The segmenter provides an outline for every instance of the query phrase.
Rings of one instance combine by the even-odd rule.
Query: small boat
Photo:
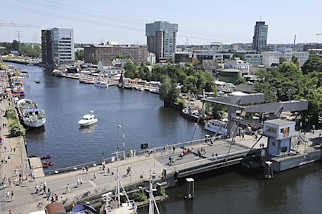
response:
[[[48,168],[49,164],[48,162],[44,161],[42,163],[42,167],[44,168]]]
[[[85,205],[77,204],[76,205],[72,210],[71,213],[76,214],[92,214],[97,213],[96,209],[93,207],[89,205],[83,204]]]
[[[83,116],[78,122],[78,124],[82,127],[89,126],[98,122],[98,120],[93,113],[95,112],[91,111],[90,112],[90,113]]]
[[[51,161],[49,162],[48,163],[49,166],[53,166],[54,164],[55,163]]]
[[[40,83],[40,80],[35,80],[34,82],[38,84]]]
[[[96,87],[103,88],[108,88],[108,84],[106,82],[102,81],[97,81],[95,84]]]
[[[50,154],[45,154],[47,155],[42,155],[40,159],[42,160],[46,159],[50,159],[51,158]]]
[[[132,89],[132,86],[129,84],[125,84],[124,87],[126,89]]]
[[[63,71],[55,69],[55,70],[52,71],[52,75],[58,77],[64,77],[65,76]]]
[[[21,73],[28,73],[28,71],[26,70],[22,70]]]

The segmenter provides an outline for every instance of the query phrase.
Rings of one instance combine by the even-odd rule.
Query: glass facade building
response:
[[[267,41],[268,25],[266,25],[264,21],[257,21],[255,26],[253,39],[253,43],[252,48],[258,51],[265,49],[267,45]]]
[[[146,24],[146,29],[147,43],[148,51],[154,53],[158,62],[161,59],[170,59],[174,60],[175,51],[176,45],[176,34],[178,31],[178,24],[172,24],[168,22],[162,21],[157,21],[157,22]]]

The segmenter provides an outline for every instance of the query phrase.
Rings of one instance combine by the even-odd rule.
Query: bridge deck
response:
[[[12,209],[16,211],[24,211],[22,212],[37,210],[36,204],[41,200],[45,206],[48,202],[44,194],[35,194],[35,186],[40,184],[46,181],[48,187],[52,193],[59,195],[59,199],[66,204],[69,204],[80,199],[86,195],[95,195],[115,189],[115,176],[118,169],[122,178],[122,185],[127,186],[133,184],[139,183],[149,178],[150,169],[153,169],[159,179],[163,169],[167,169],[167,174],[172,174],[178,170],[182,170],[220,160],[222,158],[228,158],[234,155],[243,154],[247,153],[255,141],[253,137],[248,136],[248,140],[237,139],[230,149],[230,153],[228,153],[230,145],[229,140],[221,140],[215,141],[213,145],[204,143],[204,140],[200,140],[199,143],[188,146],[195,151],[200,148],[204,148],[205,152],[201,157],[191,153],[187,154],[183,158],[179,158],[179,154],[183,150],[177,147],[174,154],[172,151],[162,152],[155,152],[148,156],[144,154],[129,158],[128,159],[107,164],[107,166],[110,170],[110,174],[104,173],[101,166],[91,167],[87,174],[81,170],[77,170],[66,173],[57,174],[38,178],[34,181],[25,182],[22,186],[16,188],[15,200],[9,203],[5,203],[4,196],[2,193],[0,197],[0,202],[5,204],[4,209]],[[176,160],[170,167],[169,162],[169,155]],[[130,166],[133,171],[126,177],[126,170]],[[212,153],[218,153],[216,160],[212,159]],[[77,186],[76,184],[78,179],[81,179],[83,184]],[[68,183],[72,192],[66,193]],[[94,179],[94,172],[97,177]]]

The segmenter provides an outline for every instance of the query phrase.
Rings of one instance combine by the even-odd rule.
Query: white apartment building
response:
[[[236,59],[229,62],[225,63],[224,67],[226,68],[224,69],[236,69],[241,71],[243,75],[244,74],[248,74],[249,73],[249,69],[250,65],[249,63],[239,59],[240,58],[236,58]]]
[[[73,29],[65,28],[53,28],[51,29],[52,49],[52,54],[54,63],[59,64],[64,64],[73,62],[75,59],[74,42]]]
[[[274,51],[270,51],[268,52],[262,52],[263,60],[262,58],[263,65],[267,66],[271,66],[272,63],[274,63],[278,64],[281,57],[284,57],[287,61],[291,61],[292,57],[292,56],[296,56],[298,59],[299,65],[302,66],[307,60],[309,56],[309,52],[296,52],[290,51],[284,52]]]

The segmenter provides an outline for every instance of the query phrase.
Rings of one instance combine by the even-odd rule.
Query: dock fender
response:
[[[175,171],[174,176],[175,179],[177,179],[179,174],[179,171]]]

